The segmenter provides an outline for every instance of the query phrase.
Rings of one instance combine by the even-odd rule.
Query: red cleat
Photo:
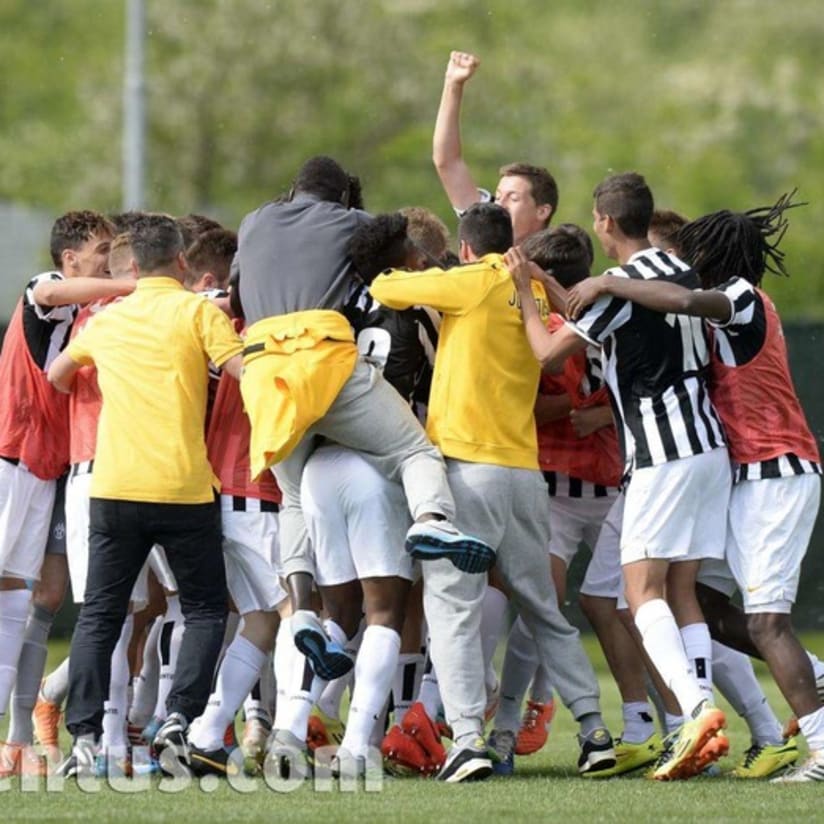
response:
[[[533,701],[528,701],[518,733],[514,752],[518,755],[527,755],[536,753],[545,745],[548,738],[550,726],[555,713],[555,703],[552,699],[548,702],[544,703]]]
[[[428,716],[422,702],[415,702],[409,709],[403,719],[401,726],[402,731],[413,737],[422,748],[430,762],[442,766],[446,759],[446,752],[441,742],[439,731],[436,725]]]

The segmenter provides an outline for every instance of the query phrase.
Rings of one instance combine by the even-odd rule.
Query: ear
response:
[[[458,255],[461,263],[470,262],[474,257],[470,245],[464,240],[460,240],[459,245],[459,251]]]
[[[129,268],[132,274],[135,279],[139,278],[140,272],[137,262],[133,256],[129,262]]]
[[[178,270],[181,274],[188,272],[188,266],[185,255],[182,251],[177,254],[176,261],[176,266]]]
[[[208,272],[202,276],[201,281],[200,281],[204,290],[209,290],[215,288],[217,285],[217,280],[212,273]]]
[[[77,255],[75,250],[68,248],[61,251],[61,268],[64,272],[70,269],[76,268],[77,264]]]
[[[536,213],[540,221],[545,224],[548,222],[553,213],[553,207],[549,204],[542,204],[537,207]]]

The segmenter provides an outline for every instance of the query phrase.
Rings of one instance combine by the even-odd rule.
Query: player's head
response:
[[[134,278],[134,271],[132,265],[134,259],[131,244],[131,237],[129,232],[122,232],[115,236],[111,243],[109,254],[109,268],[111,277],[115,279]]]
[[[437,261],[442,262],[449,247],[449,231],[445,224],[434,213],[423,207],[406,207],[399,212],[407,218],[407,235],[412,242]]]
[[[105,216],[95,211],[84,210],[68,212],[57,219],[52,227],[50,241],[50,254],[55,267],[68,277],[108,277],[108,259],[110,243],[115,233],[114,226]]]
[[[565,223],[529,236],[521,246],[523,253],[546,271],[550,271],[562,286],[567,289],[590,276],[594,255],[592,242],[588,234],[580,227],[575,224]]]
[[[139,277],[152,276],[165,276],[172,277],[182,282],[187,268],[183,252],[183,238],[179,226],[172,216],[161,214],[147,214],[133,226],[130,232],[130,239],[134,262]]]
[[[341,204],[348,208],[353,204],[353,193],[358,201],[362,201],[361,189],[359,178],[350,175],[331,157],[320,155],[311,158],[302,165],[295,179],[292,190],[292,194],[305,194],[314,196],[323,201],[327,201]]]
[[[227,289],[231,264],[237,249],[237,236],[235,232],[221,228],[215,228],[207,231],[198,236],[186,250],[185,255],[188,267],[184,283],[187,288],[196,292],[206,291],[212,289]]]
[[[504,254],[513,244],[513,226],[508,211],[496,203],[477,203],[468,209],[461,218],[458,231],[460,247],[459,257],[462,262],[471,261],[490,253]]]
[[[142,211],[134,210],[109,214],[109,219],[115,227],[116,236],[129,231],[134,223],[141,219],[146,213]]]
[[[202,214],[191,213],[184,216],[176,217],[176,221],[183,237],[184,244],[184,248],[188,249],[202,233],[216,229],[223,229],[222,225],[217,221]]]
[[[365,283],[370,284],[378,274],[388,269],[397,268],[418,268],[416,251],[407,235],[407,218],[399,212],[387,214],[380,214],[358,228],[351,237],[348,246],[348,254],[357,272]]]
[[[557,211],[559,197],[557,183],[549,171],[542,167],[519,162],[503,166],[499,171],[500,178],[495,193],[495,202],[504,207],[511,215],[515,242],[520,243],[530,234],[547,227],[553,214]]]
[[[680,248],[678,244],[678,234],[683,226],[688,223],[687,218],[672,210],[654,210],[652,215],[647,233],[647,238],[650,245],[660,249],[680,256]]]
[[[645,240],[654,208],[653,197],[650,189],[641,175],[633,171],[609,176],[594,189],[593,228],[607,256],[611,258],[617,258],[617,246],[623,241]]]
[[[785,210],[804,204],[792,202],[794,191],[784,195],[773,205],[736,213],[726,210],[711,213],[688,223],[681,230],[678,237],[683,257],[698,273],[705,288],[712,288],[735,276],[743,278],[755,286],[759,285],[766,270],[779,275],[788,276],[784,263],[784,252],[779,249],[779,245],[788,227],[788,221],[784,214]]]

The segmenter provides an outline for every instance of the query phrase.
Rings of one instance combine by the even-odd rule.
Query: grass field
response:
[[[7,782],[0,790],[0,815],[3,821],[81,822],[180,822],[186,824],[205,822],[391,822],[535,822],[546,821],[663,822],[787,821],[808,822],[823,820],[821,785],[780,786],[718,777],[662,785],[637,776],[598,782],[577,777],[574,766],[577,756],[574,723],[563,708],[556,715],[548,745],[540,754],[516,760],[516,776],[506,779],[492,779],[484,783],[450,786],[417,779],[386,779],[380,792],[315,791],[308,782],[292,793],[275,792],[259,780],[248,793],[242,794],[223,781],[193,782],[180,793],[163,792],[156,779],[143,791],[130,794],[116,791],[101,781],[99,792],[87,792],[68,781],[61,791],[47,792],[43,783],[23,791],[17,782]],[[620,700],[594,642],[585,640],[601,680],[604,714],[615,735],[620,732]],[[721,700],[720,704],[728,713],[731,756],[720,763],[727,770],[750,742],[744,723]],[[785,719],[789,712],[764,670],[758,666],[759,676],[780,719]],[[824,656],[824,635],[805,635],[807,647]],[[65,643],[54,642],[50,650],[49,667],[54,666],[65,652]]]

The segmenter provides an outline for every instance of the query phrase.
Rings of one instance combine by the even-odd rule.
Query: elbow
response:
[[[549,355],[538,358],[541,365],[542,372],[551,375],[559,375],[563,373],[564,362],[551,355]]]
[[[54,306],[59,304],[57,289],[55,284],[51,282],[44,282],[36,285],[32,294],[34,302],[40,306]]]

